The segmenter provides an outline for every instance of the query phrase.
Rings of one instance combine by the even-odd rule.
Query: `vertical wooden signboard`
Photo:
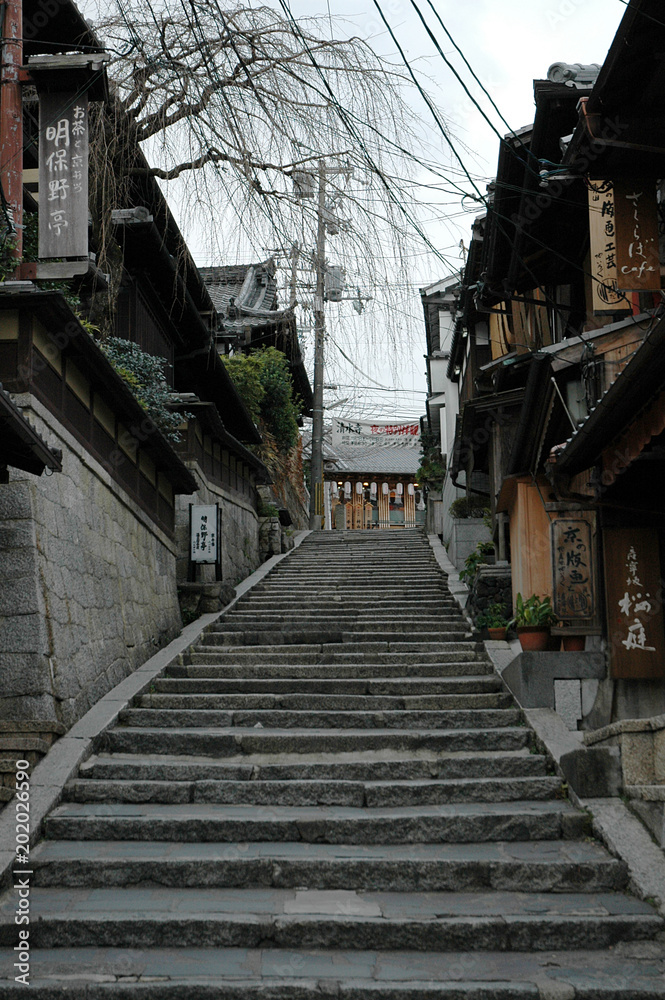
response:
[[[660,271],[658,221],[655,180],[643,179],[628,181],[622,179],[614,182],[614,192],[617,254],[618,288],[628,291],[660,291],[661,284]]]
[[[611,677],[619,679],[652,679],[665,677],[665,635],[662,604],[662,593],[658,534],[654,528],[621,528],[604,530],[604,553]]]
[[[632,310],[631,303],[619,289],[618,282],[614,187],[611,181],[592,181],[589,191],[589,212],[590,250],[592,285],[592,306],[594,314],[612,313]]]
[[[583,519],[571,519],[559,518],[551,523],[551,546],[553,566],[553,584],[554,610],[559,617],[566,621],[588,621],[595,616],[594,563],[592,545],[592,531],[590,523]]]
[[[39,258],[86,257],[88,252],[88,99],[86,95],[71,93],[45,93],[40,98],[39,185]]]

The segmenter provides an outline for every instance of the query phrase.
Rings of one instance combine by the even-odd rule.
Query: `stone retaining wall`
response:
[[[222,526],[222,576],[225,583],[233,586],[251,574],[261,563],[259,552],[259,524],[257,512],[248,501],[209,481],[197,463],[187,461],[186,465],[199,484],[197,494],[177,496],[176,501],[176,539],[178,551],[177,570],[178,581],[187,580],[189,560],[189,504],[219,504],[221,508]],[[198,571],[202,582],[212,582],[215,578],[215,568],[211,565],[201,565]]]
[[[495,603],[502,604],[506,607],[506,617],[510,618],[512,614],[512,595],[511,572],[510,566],[506,564],[505,566],[481,566],[477,573],[470,591],[466,607],[475,621],[478,614],[485,611],[489,606]]]
[[[68,728],[106,693],[179,632],[181,622],[176,590],[174,543],[129,498],[119,485],[36,399],[29,396],[20,400],[30,421],[51,447],[62,449],[63,473],[38,477],[12,469],[11,481],[0,486],[0,719],[58,721]]]

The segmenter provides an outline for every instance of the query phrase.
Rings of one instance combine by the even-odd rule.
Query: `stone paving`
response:
[[[665,996],[663,921],[650,904],[628,893],[627,865],[592,838],[587,814],[574,808],[454,601],[424,537],[417,531],[314,533],[223,616],[98,738],[95,752],[66,787],[63,801],[46,819],[44,841],[32,851],[30,992],[41,1000],[105,998],[315,1000],[328,995],[357,1000],[513,1000],[638,1000]],[[10,890],[0,902],[0,998],[18,996],[24,984],[14,982],[16,893]]]

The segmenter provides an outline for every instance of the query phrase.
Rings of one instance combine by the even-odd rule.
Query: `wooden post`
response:
[[[12,227],[15,246],[14,255],[18,261],[22,255],[23,195],[23,137],[22,88],[19,79],[19,71],[22,64],[22,0],[7,0],[2,7],[2,64],[0,72],[0,178],[4,195],[2,227]]]

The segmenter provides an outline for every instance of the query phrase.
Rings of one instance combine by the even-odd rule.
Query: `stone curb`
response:
[[[569,788],[569,797],[573,804],[588,811],[592,819],[593,831],[613,855],[626,863],[629,870],[631,890],[641,899],[650,899],[654,901],[660,914],[665,917],[665,852],[655,844],[647,830],[638,818],[634,816],[619,797],[585,798],[578,795],[573,788]],[[575,750],[583,752],[582,733],[568,730],[562,718],[553,709],[528,709],[523,711],[527,722],[553,759],[560,775],[564,776],[560,766],[561,757]]]
[[[34,845],[41,834],[45,817],[60,802],[64,786],[92,752],[95,739],[116,722],[120,712],[127,708],[132,699],[146,690],[157,676],[178,656],[184,652],[207,628],[233,608],[240,598],[258,583],[264,579],[274,566],[294,552],[311,532],[307,530],[296,533],[293,550],[271,557],[236,587],[236,598],[220,611],[203,615],[183,629],[179,636],[139,667],[102,698],[58,740],[34,769],[30,777],[30,846]],[[13,798],[7,803],[0,816],[0,890],[11,884],[15,853],[8,845],[14,845],[16,831],[15,804],[17,800]]]

